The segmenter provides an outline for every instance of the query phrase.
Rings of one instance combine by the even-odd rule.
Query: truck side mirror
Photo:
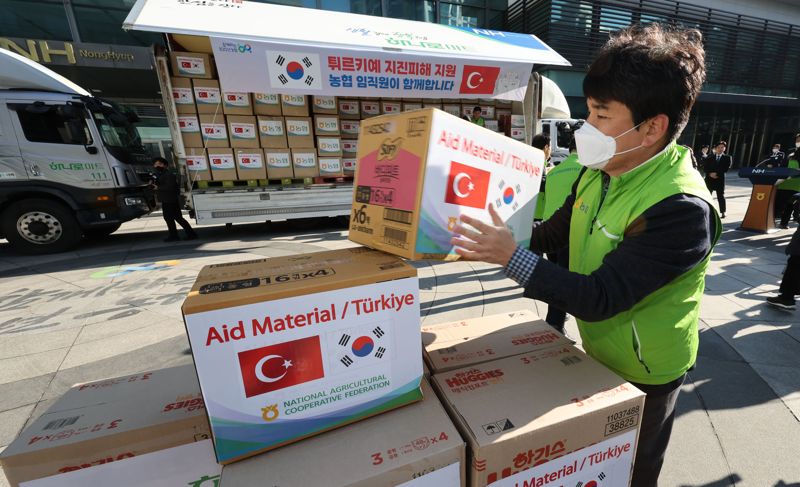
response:
[[[88,153],[94,155],[98,153],[98,150],[96,146],[88,145],[84,145],[85,149],[87,152]]]

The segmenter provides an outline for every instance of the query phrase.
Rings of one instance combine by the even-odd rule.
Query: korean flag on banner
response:
[[[362,367],[388,362],[392,353],[391,338],[389,331],[390,325],[377,323],[343,330],[328,334],[329,364],[334,373],[340,373]]]
[[[267,51],[268,65],[271,87],[275,89],[285,89],[322,90],[321,64],[318,54],[280,51]]]

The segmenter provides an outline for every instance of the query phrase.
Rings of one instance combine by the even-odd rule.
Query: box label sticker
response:
[[[243,139],[247,140],[256,138],[255,128],[254,124],[248,123],[231,123],[231,134],[233,138],[238,139]]]
[[[340,139],[336,138],[319,138],[318,143],[319,149],[321,153],[337,153],[341,151],[341,143]]]
[[[357,101],[340,101],[339,109],[340,113],[350,115],[359,115],[359,105]]]
[[[539,451],[529,450],[514,456],[513,474],[501,479],[499,472],[488,472],[486,483],[495,487],[518,487],[524,485],[532,486],[553,484],[557,485],[608,486],[628,485],[629,481],[636,443],[636,429],[623,434],[535,466]]]
[[[279,95],[275,94],[255,93],[254,95],[256,104],[267,105],[280,105]]]
[[[354,172],[356,167],[356,159],[354,158],[345,158],[347,159],[342,159],[342,163],[344,171]]]
[[[224,102],[226,106],[233,107],[246,107],[250,106],[249,97],[247,93],[239,92],[224,92]]]
[[[226,154],[210,154],[211,165],[212,169],[218,170],[231,169],[235,169],[234,158],[232,155]]]
[[[360,128],[360,121],[350,120],[341,120],[340,123],[342,133],[350,135],[358,135]]]
[[[267,161],[268,167],[281,168],[288,168],[291,164],[291,160],[289,152],[285,152],[281,153],[269,153],[267,156]]]
[[[358,152],[358,140],[343,140],[341,143],[342,151],[346,153],[354,154]]]
[[[176,58],[179,74],[192,75],[203,75],[206,73],[206,69],[203,57],[176,56]]]
[[[289,136],[307,136],[311,135],[311,126],[309,122],[304,120],[286,120],[286,131]]]
[[[200,133],[200,126],[198,122],[198,118],[194,116],[179,116],[178,120],[180,131],[183,133]]]
[[[323,173],[340,173],[342,169],[341,160],[337,158],[321,158],[319,162],[320,172]]]
[[[404,106],[404,111],[408,111],[417,110],[422,108],[422,104],[420,103],[406,103]]]
[[[399,113],[401,110],[401,104],[399,103],[384,103],[383,108],[384,113],[388,114]]]
[[[207,161],[205,156],[186,156],[186,162],[188,170],[193,171],[204,171],[208,169]]]
[[[266,136],[283,136],[284,134],[283,122],[279,120],[263,120],[259,122],[259,128],[261,135]]]
[[[460,462],[457,462],[430,472],[425,473],[411,480],[398,485],[396,487],[444,487],[457,486],[461,485],[461,480],[460,475],[461,469]],[[418,446],[414,443],[414,447]]]
[[[304,95],[283,95],[282,99],[284,105],[292,106],[297,107],[301,107],[306,105],[306,100]]]
[[[172,91],[173,97],[174,102],[179,105],[190,105],[194,104],[194,100],[192,90],[188,88],[173,87]]]
[[[523,128],[516,127],[512,127],[510,131],[511,138],[518,140],[524,139],[525,135],[525,129]]]
[[[337,118],[333,117],[316,117],[316,127],[317,133],[339,133],[339,123]]]
[[[294,153],[293,156],[293,162],[296,167],[307,168],[311,168],[316,167],[317,163],[316,159],[316,155],[313,153]]]
[[[333,96],[314,96],[314,106],[321,109],[330,110],[336,110],[336,98]]]
[[[383,206],[410,212],[414,210],[416,199],[416,190],[419,176],[421,160],[417,155],[402,148],[403,137],[385,139],[377,151],[367,154],[358,161],[360,168],[356,185],[356,202]]]
[[[203,138],[211,140],[223,140],[227,139],[227,130],[225,124],[219,123],[202,123],[201,126],[202,126]]]
[[[239,166],[243,169],[259,169],[263,167],[263,163],[262,156],[257,153],[238,153]]]
[[[362,102],[361,108],[364,115],[380,115],[380,104],[377,102]]]
[[[195,97],[198,104],[204,105],[215,104],[219,104],[221,97],[219,88],[207,87],[195,87]]]

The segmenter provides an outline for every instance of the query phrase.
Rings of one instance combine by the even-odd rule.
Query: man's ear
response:
[[[651,146],[665,143],[669,128],[669,117],[665,114],[660,114],[645,122],[643,126],[645,130],[645,136],[641,143],[645,147],[651,147]]]

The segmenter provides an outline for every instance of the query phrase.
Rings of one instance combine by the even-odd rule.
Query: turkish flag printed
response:
[[[460,90],[458,91],[462,94],[493,94],[495,89],[496,82],[501,70],[499,67],[485,66],[464,65],[462,74]]]
[[[314,336],[237,353],[241,370],[245,394],[247,398],[322,378],[324,377],[324,371],[319,336]]]
[[[451,161],[446,191],[445,202],[457,205],[485,209],[491,173],[474,167]]]

